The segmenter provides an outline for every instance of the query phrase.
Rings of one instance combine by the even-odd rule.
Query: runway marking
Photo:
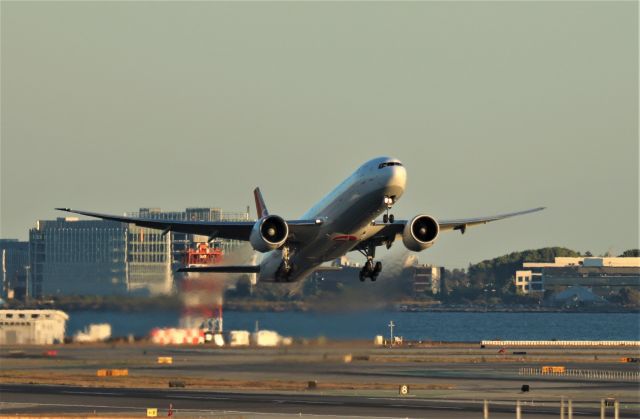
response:
[[[231,398],[227,397],[221,397],[213,396],[209,397],[201,396],[176,395],[172,395],[171,397],[176,399],[193,400],[201,400],[205,401],[210,400],[231,400]]]
[[[108,395],[119,396],[124,395],[124,393],[110,392],[98,392],[78,391],[61,391],[61,393],[66,394],[71,394],[92,395]]]
[[[346,404],[342,402],[338,402],[318,401],[293,401],[290,403],[303,404],[308,404],[327,405],[334,405],[338,406],[338,405],[342,406]]]
[[[192,409],[173,409],[177,412],[181,411],[186,412],[207,412],[212,413],[235,414],[240,414],[244,415],[248,414],[255,415],[264,415],[273,416],[274,414],[282,416],[301,417],[322,417],[351,418],[365,418],[369,419],[373,418],[378,419],[395,419],[402,418],[409,419],[409,416],[392,417],[384,416],[375,416],[343,415],[345,414],[338,415],[328,414],[296,413],[285,413],[263,412],[242,411],[228,410],[214,410]]]
[[[109,405],[93,405],[71,404],[66,404],[44,403],[22,402],[0,402],[2,404],[8,403],[15,404],[27,405],[36,406],[43,406],[66,407],[77,407],[100,408],[105,408],[126,409],[135,410],[139,409],[141,410],[144,408],[128,407],[117,406]]]

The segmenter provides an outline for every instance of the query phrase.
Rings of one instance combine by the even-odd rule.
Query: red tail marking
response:
[[[255,188],[254,191],[254,195],[256,207],[257,215],[259,219],[268,215],[268,212],[261,193],[259,188]]]

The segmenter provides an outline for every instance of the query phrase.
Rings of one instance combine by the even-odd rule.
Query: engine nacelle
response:
[[[270,215],[259,219],[255,224],[250,235],[250,242],[254,250],[262,253],[277,249],[284,245],[289,233],[288,225],[285,220],[278,216]]]
[[[433,245],[439,234],[440,228],[438,222],[433,217],[426,215],[420,215],[415,217],[405,225],[402,236],[403,242],[406,248],[412,251],[418,252],[427,249]]]

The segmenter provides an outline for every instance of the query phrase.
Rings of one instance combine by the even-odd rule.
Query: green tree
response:
[[[617,257],[640,257],[640,249],[630,249],[625,251],[620,255]]]
[[[512,290],[511,285],[515,271],[522,269],[522,264],[527,261],[534,262],[553,262],[555,257],[577,257],[581,255],[577,252],[570,249],[558,247],[545,248],[515,252],[469,266],[468,275],[471,287],[483,289],[490,286],[502,295],[511,294]]]

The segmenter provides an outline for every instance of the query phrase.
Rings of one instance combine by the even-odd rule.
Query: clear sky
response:
[[[271,213],[297,218],[361,163],[380,154],[400,158],[408,169],[408,189],[393,211],[398,219],[424,212],[440,218],[486,215],[547,205],[544,212],[442,236],[437,245],[419,255],[422,262],[458,267],[516,250],[557,245],[595,253],[616,252],[638,246],[638,2],[256,2],[1,2],[1,237],[25,239],[35,220],[64,216],[52,209],[57,206],[120,213],[148,206],[174,210],[192,206],[219,206],[227,210],[242,210],[252,202],[252,187],[261,186]]]

